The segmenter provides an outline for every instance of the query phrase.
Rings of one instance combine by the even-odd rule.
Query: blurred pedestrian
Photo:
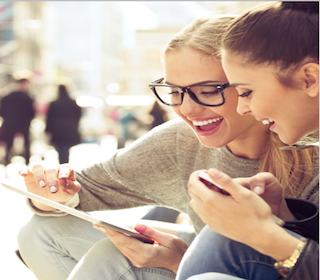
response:
[[[76,104],[75,100],[71,99],[68,91],[66,85],[61,84],[58,88],[58,99],[50,103],[47,116],[46,127],[46,132],[51,135],[51,142],[57,150],[59,155],[59,159],[60,163],[67,163],[69,160],[69,149],[73,146],[80,143],[79,123],[81,116],[81,108]]]
[[[161,124],[169,120],[168,115],[166,110],[161,107],[157,101],[155,101],[154,104],[151,109],[149,113],[153,118],[153,120],[151,124],[151,128],[152,128]]]
[[[17,81],[17,89],[14,91],[3,97],[0,103],[0,115],[3,119],[1,131],[3,139],[6,144],[6,164],[10,163],[10,153],[15,135],[19,133],[23,135],[24,139],[24,145],[25,149],[24,156],[26,160],[26,164],[30,163],[29,162],[30,154],[30,144],[29,135],[30,121],[34,118],[35,114],[34,106],[34,101],[29,92],[30,81],[26,78],[22,78]]]

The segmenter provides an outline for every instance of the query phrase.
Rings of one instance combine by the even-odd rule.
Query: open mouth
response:
[[[269,119],[264,119],[266,120],[262,120],[262,122],[264,125],[268,125],[271,124],[271,125],[275,122],[273,120]]]
[[[197,127],[197,129],[204,131],[207,131],[212,129],[219,125],[222,122],[223,118],[223,117],[218,117],[220,118],[216,118],[203,121],[192,121],[193,125]]]

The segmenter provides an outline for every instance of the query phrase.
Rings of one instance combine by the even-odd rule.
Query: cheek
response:
[[[186,121],[187,120],[185,116],[180,112],[180,107],[182,106],[175,106],[171,108],[173,109],[173,111],[180,117],[184,120]]]
[[[225,111],[232,112],[236,113],[236,111],[238,103],[238,94],[236,90],[231,91],[233,92],[228,92],[228,94],[225,94],[225,103],[220,107],[216,107],[220,112]]]
[[[172,107],[173,111],[178,115],[180,116],[181,114],[180,113],[179,106],[177,107]]]
[[[276,103],[274,104],[267,98],[258,98],[255,96],[253,96],[250,101],[250,108],[252,112],[263,116],[267,114],[268,116],[270,112],[274,112]]]

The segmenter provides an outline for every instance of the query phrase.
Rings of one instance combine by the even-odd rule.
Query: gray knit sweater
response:
[[[117,151],[112,157],[105,161],[95,164],[76,173],[76,179],[81,185],[77,210],[92,211],[112,209],[121,209],[147,205],[154,205],[170,207],[188,214],[194,226],[197,234],[205,225],[189,205],[190,198],[187,191],[187,185],[190,174],[194,171],[202,169],[216,168],[224,172],[233,178],[240,177],[247,177],[255,175],[258,171],[260,161],[238,157],[229,152],[226,147],[218,148],[207,148],[202,145],[190,127],[179,118],[159,126],[146,134],[128,147]],[[318,170],[316,166],[314,178],[301,194],[301,198],[310,200],[318,204],[318,187],[319,177]],[[46,215],[58,215],[51,212],[47,212]],[[45,215],[38,210],[36,214]]]

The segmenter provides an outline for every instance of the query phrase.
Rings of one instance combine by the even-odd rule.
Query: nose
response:
[[[188,93],[184,93],[183,101],[181,105],[180,106],[180,112],[186,116],[194,114],[203,110],[204,106],[201,105],[197,103],[190,97]]]
[[[238,97],[237,111],[239,113],[237,114],[244,115],[252,114],[249,104],[249,102],[248,98],[244,98]]]

